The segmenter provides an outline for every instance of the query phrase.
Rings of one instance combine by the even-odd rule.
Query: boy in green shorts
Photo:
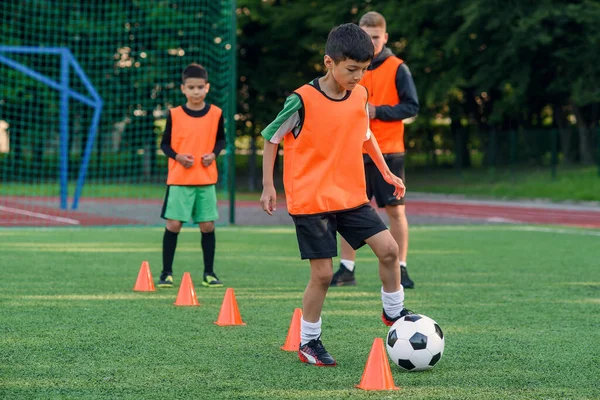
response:
[[[205,103],[205,98],[210,88],[207,71],[200,64],[191,64],[183,70],[181,89],[187,100],[186,104],[169,110],[161,147],[164,153],[169,157],[168,168],[167,189],[161,215],[167,221],[163,241],[163,269],[157,287],[173,287],[172,265],[177,244],[177,238],[183,224],[191,219],[195,223],[199,223],[204,263],[204,272],[202,285],[208,287],[223,287],[213,269],[215,250],[215,229],[214,222],[218,217],[218,213],[215,184],[218,178],[218,173],[215,158],[225,146],[225,140],[222,110],[216,106]]]

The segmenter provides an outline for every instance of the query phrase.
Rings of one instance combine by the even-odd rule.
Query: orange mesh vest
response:
[[[386,105],[394,106],[400,102],[395,82],[398,68],[404,61],[394,56],[389,56],[383,63],[373,70],[367,70],[359,84],[367,88],[369,95],[369,102],[375,106]],[[370,127],[378,143],[383,154],[405,152],[404,141],[404,125],[403,121],[383,121],[376,119],[370,119]]]
[[[284,183],[289,214],[302,215],[341,211],[354,208],[367,203],[365,176],[362,154],[362,149],[368,126],[368,118],[365,110],[367,99],[367,92],[359,84],[344,101],[337,101],[329,99],[315,87],[307,84],[295,91],[301,98],[304,110],[304,121],[299,135],[287,134],[284,138]]]
[[[169,157],[167,185],[208,185],[217,183],[218,173],[215,161],[208,167],[204,167],[201,161],[202,155],[212,153],[216,142],[219,120],[223,110],[211,104],[208,113],[202,117],[197,118],[187,115],[181,106],[171,109],[171,146],[177,154],[190,154],[194,156],[194,165],[190,168],[184,168],[180,163]]]

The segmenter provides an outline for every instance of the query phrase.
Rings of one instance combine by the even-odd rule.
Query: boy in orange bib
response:
[[[218,179],[218,173],[215,159],[225,145],[225,140],[222,110],[216,106],[205,102],[205,98],[210,88],[207,71],[199,64],[191,64],[183,70],[181,90],[188,101],[184,104],[169,111],[161,145],[161,149],[169,158],[168,168],[167,189],[161,216],[166,220],[166,227],[163,238],[163,269],[157,287],[168,288],[173,286],[173,274],[172,267],[178,236],[183,224],[190,220],[198,224],[201,232],[201,244],[203,253],[204,269],[202,285],[208,287],[222,287],[223,285],[214,272],[215,238],[215,227],[214,222],[218,217],[218,212],[215,185]]]
[[[377,143],[369,128],[367,89],[358,84],[374,55],[374,47],[368,34],[354,24],[345,24],[332,29],[327,40],[324,59],[327,74],[299,88],[287,98],[283,109],[276,118],[262,133],[265,140],[263,159],[263,190],[261,201],[263,210],[271,216],[275,210],[276,196],[273,180],[273,169],[279,143],[284,140],[284,182],[288,211],[294,220],[301,257],[310,261],[311,270],[310,279],[303,296],[303,316],[301,320],[301,342],[298,355],[302,362],[320,366],[336,366],[336,361],[325,349],[321,341],[321,311],[333,274],[332,258],[337,255],[336,232],[340,233],[355,250],[367,243],[379,259],[379,273],[382,283],[383,321],[387,326],[411,312],[404,308],[404,294],[400,281],[400,270],[398,260],[398,245],[367,199],[362,151],[363,146],[374,161],[386,181],[395,187],[394,195],[398,198],[404,197],[405,188],[401,179],[390,172]]]

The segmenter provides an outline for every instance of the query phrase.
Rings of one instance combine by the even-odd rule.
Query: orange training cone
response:
[[[140,268],[137,279],[136,283],[133,289],[134,291],[149,292],[155,291],[155,288],[148,261],[143,261]]]
[[[299,308],[295,308],[292,319],[289,328],[286,340],[284,346],[281,347],[282,350],[287,351],[298,352],[301,339],[300,335],[301,333],[301,324],[302,310]]]
[[[365,390],[397,390],[400,388],[395,386],[387,356],[384,346],[384,341],[380,338],[376,338],[372,346],[361,381],[356,387]]]
[[[220,326],[237,325],[246,325],[242,320],[240,314],[234,292],[233,288],[227,288],[222,305],[219,316],[215,324]]]
[[[193,285],[191,277],[189,272],[185,272],[182,279],[181,284],[175,304],[177,306],[198,306],[200,305],[197,299],[196,293]]]

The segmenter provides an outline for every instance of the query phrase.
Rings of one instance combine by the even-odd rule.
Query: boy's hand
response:
[[[368,103],[368,110],[369,118],[371,119],[375,119],[376,115],[376,110],[375,106],[370,103]]]
[[[273,185],[264,187],[260,200],[263,209],[268,215],[273,215],[273,213],[276,209],[276,191]]]
[[[191,168],[194,164],[194,157],[193,155],[185,154],[177,154],[176,157],[176,161],[177,161],[183,166],[186,168]]]
[[[396,198],[396,199],[400,199],[405,196],[406,188],[401,178],[398,177],[390,172],[391,173],[383,175],[385,181],[389,184],[394,186],[395,190],[393,194]]]
[[[208,167],[216,158],[216,156],[214,153],[210,153],[208,154],[204,154],[202,157],[202,164],[204,167]]]

